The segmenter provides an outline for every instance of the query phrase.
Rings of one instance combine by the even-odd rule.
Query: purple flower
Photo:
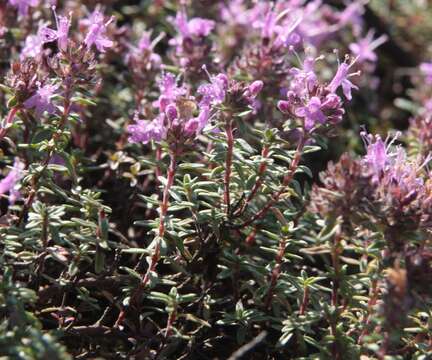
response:
[[[160,95],[158,100],[154,104],[159,110],[159,114],[153,121],[140,120],[136,120],[136,124],[128,126],[128,131],[130,134],[130,142],[147,143],[153,140],[158,142],[162,140],[170,139],[174,141],[183,141],[198,135],[208,123],[210,112],[210,104],[200,104],[198,116],[194,117],[194,113],[197,107],[194,97],[187,95],[187,90],[185,86],[178,86],[175,76],[170,73],[165,73],[159,83]]]
[[[342,106],[342,102],[341,98],[319,82],[314,70],[315,59],[309,57],[304,60],[301,68],[292,68],[290,71],[290,88],[286,90],[286,100],[282,100],[277,103],[277,108],[284,114],[290,115],[290,117],[302,119],[304,129],[309,132],[313,131],[318,124],[336,124],[340,122],[345,112]]]
[[[185,129],[185,133],[190,136],[194,135],[198,135],[204,128],[207,124],[209,119],[210,112],[210,108],[208,107],[202,107],[200,112],[198,116],[187,121],[184,128]]]
[[[373,175],[373,180],[376,181],[387,171],[390,166],[396,162],[394,160],[399,151],[397,148],[396,151],[392,150],[392,146],[399,136],[398,134],[392,138],[388,137],[384,142],[379,135],[373,136],[362,131],[361,135],[365,144],[366,150],[366,154],[363,159],[363,163],[367,168]]]
[[[375,62],[377,61],[377,56],[374,51],[377,48],[381,45],[387,40],[387,36],[383,35],[378,38],[374,40],[374,33],[371,29],[368,33],[365,38],[358,40],[358,42],[349,44],[349,48],[355,57],[356,57],[357,61],[361,63],[366,61]]]
[[[315,59],[311,57],[307,57],[302,64],[302,68],[298,68],[294,67],[290,69],[290,73],[293,77],[290,83],[290,89],[296,93],[300,97],[308,95],[318,84],[317,76],[314,71]]]
[[[146,71],[154,70],[159,68],[162,62],[161,58],[158,54],[154,52],[154,48],[157,44],[165,35],[163,32],[152,41],[151,38],[152,31],[145,31],[138,42],[138,46],[129,45],[130,51],[126,55],[126,62],[132,67],[134,71],[140,72],[143,67]]]
[[[349,23],[353,23],[355,32],[359,31],[362,27],[362,15],[364,11],[364,0],[354,1],[350,4],[342,11],[338,14],[339,26],[341,27],[345,26]]]
[[[197,17],[192,19],[188,21],[186,12],[183,8],[182,10],[178,11],[176,15],[174,22],[181,36],[184,38],[193,36],[198,37],[207,37],[215,27],[215,23],[214,21]]]
[[[161,141],[165,137],[166,133],[166,129],[164,125],[164,115],[162,114],[151,121],[143,120],[136,120],[136,125],[128,125],[128,131],[130,135],[129,140],[134,143],[141,143],[146,144],[152,140],[157,141]]]
[[[276,12],[273,8],[269,7],[263,20],[254,22],[255,27],[261,28],[261,38],[267,43],[269,42],[274,49],[278,49],[282,47],[288,47],[292,45],[296,45],[301,39],[300,35],[295,32],[298,27],[303,20],[303,16],[297,12],[292,16],[287,16],[293,12],[287,10],[294,10],[289,8],[282,10],[284,11]]]
[[[17,8],[19,16],[24,16],[28,15],[29,7],[34,7],[38,5],[39,4],[39,0],[9,0],[9,4]]]
[[[198,37],[207,37],[215,27],[215,22],[211,20],[200,18],[192,18],[188,23],[187,27],[190,35]]]
[[[211,76],[207,71],[205,64],[202,69],[207,72],[210,80],[210,84],[205,84],[200,86],[197,91],[202,97],[200,104],[202,106],[210,106],[210,104],[217,105],[215,104],[220,104],[225,100],[226,92],[228,88],[228,77],[224,74],[219,74],[215,76]]]
[[[20,54],[20,59],[23,60],[26,58],[33,58],[38,56],[42,52],[43,48],[43,42],[40,35],[40,29],[37,35],[29,35],[27,36],[23,47]]]
[[[430,63],[422,63],[420,66],[420,70],[426,77],[426,81],[428,84],[432,84],[432,62]]]
[[[25,101],[24,104],[25,108],[29,109],[34,108],[37,116],[41,116],[46,110],[49,114],[53,114],[56,110],[56,106],[52,104],[51,99],[58,87],[57,85],[46,84],[38,89],[35,94]]]
[[[306,105],[301,107],[297,108],[294,114],[299,117],[304,118],[305,129],[308,131],[314,127],[316,123],[324,124],[326,121],[326,117],[322,111],[322,104],[320,98],[316,97],[312,97]]]
[[[59,49],[63,51],[67,51],[68,35],[71,24],[71,14],[68,18],[64,16],[58,16],[53,6],[54,17],[55,16],[57,31],[47,27],[43,27],[40,32],[41,39],[42,43],[53,42],[51,41],[57,40]]]
[[[19,192],[15,188],[17,184],[23,175],[24,164],[17,157],[12,168],[6,176],[6,177],[0,180],[0,195],[3,195],[9,192],[10,193],[9,200],[10,204],[13,204],[19,197]]]
[[[251,99],[255,99],[262,90],[262,89],[264,85],[263,81],[259,80],[257,80],[248,86],[245,92],[245,96],[246,96]]]
[[[103,53],[107,50],[104,50],[113,46],[113,42],[106,36],[106,29],[109,24],[115,19],[112,17],[106,22],[104,22],[104,15],[100,11],[96,9],[85,22],[89,26],[88,32],[84,40],[84,42],[89,49],[94,44],[98,50]]]
[[[159,82],[159,86],[160,94],[158,101],[155,102],[155,106],[158,107],[161,112],[164,112],[166,108],[170,103],[174,102],[177,98],[185,95],[187,90],[184,86],[178,86],[177,84],[176,77],[171,73],[167,73],[162,76],[162,78]]]
[[[385,143],[378,134],[374,138],[370,135],[362,134],[363,138],[365,141],[367,148],[367,152],[364,158],[364,163],[376,174],[380,174],[384,170],[386,166],[389,162],[389,157],[387,153],[387,147]]]
[[[352,99],[351,89],[358,89],[358,87],[351,82],[348,78],[355,75],[359,74],[358,72],[349,74],[349,70],[353,63],[349,64],[345,62],[339,65],[338,69],[334,77],[328,86],[329,90],[334,94],[341,85],[345,96],[348,100]]]

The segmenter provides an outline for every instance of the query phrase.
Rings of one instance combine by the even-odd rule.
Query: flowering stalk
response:
[[[230,188],[229,190],[231,173],[233,154],[234,141],[233,134],[233,123],[231,119],[228,119],[226,123],[226,129],[225,127],[226,132],[227,142],[227,150],[225,167],[224,186],[224,201],[226,208],[226,212],[228,216],[230,213]]]
[[[21,224],[26,214],[32,205],[37,192],[36,188],[41,177],[54,155],[55,155],[52,149],[48,154],[44,160],[42,164],[42,169],[35,177],[32,182],[32,188],[25,202],[18,221],[18,224]],[[65,126],[70,113],[72,92],[73,92],[73,88],[70,83],[71,82],[66,81],[66,86],[64,96],[63,111],[60,122],[58,126],[58,131],[53,134],[53,140],[56,141],[60,137]]]
[[[296,152],[292,161],[289,167],[288,172],[284,177],[281,189],[274,194],[264,207],[253,216],[242,224],[239,225],[240,229],[248,226],[257,220],[265,216],[272,206],[277,203],[280,197],[285,191],[288,186],[292,180],[299,164],[301,157],[302,152],[306,141],[306,137],[302,134],[297,147]]]

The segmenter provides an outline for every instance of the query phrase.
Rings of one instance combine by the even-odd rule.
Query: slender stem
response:
[[[258,191],[261,187],[263,182],[263,177],[265,172],[267,168],[267,164],[266,160],[268,156],[270,150],[268,145],[267,145],[263,147],[261,155],[263,159],[264,160],[260,163],[257,176],[257,180],[252,189],[250,193],[246,199],[243,205],[240,209],[238,213],[238,215],[242,215],[250,203],[256,195]]]
[[[4,128],[3,126],[0,130],[0,140],[4,138],[5,137],[7,133],[9,128],[8,125],[12,124],[16,115],[16,113],[20,110],[19,106],[15,106],[10,109],[5,121]]]
[[[299,315],[304,315],[308,305],[309,301],[309,287],[307,286],[305,286],[303,296],[301,305],[299,311]]]
[[[177,311],[178,310],[174,309],[173,310],[169,315],[167,322],[165,333],[165,338],[167,338],[171,335],[172,331],[172,327],[177,317]]]
[[[340,245],[340,235],[338,232],[335,236],[332,251],[332,263],[335,274],[334,276],[332,290],[332,305],[334,306],[338,306],[338,295],[340,284],[340,261],[339,259],[341,250]]]
[[[303,135],[299,142],[293,159],[289,167],[288,171],[283,180],[281,188],[275,193],[272,196],[264,207],[253,216],[247,220],[243,223],[239,225],[239,228],[243,228],[248,226],[257,220],[265,216],[272,206],[278,201],[280,197],[286,190],[288,186],[291,182],[295,174],[295,172],[299,164],[301,157],[302,151],[304,147],[306,139]]]
[[[226,213],[230,215],[230,183],[231,173],[233,154],[234,143],[233,130],[233,123],[231,119],[227,119],[226,126],[227,147],[226,162],[225,166],[224,187],[224,201],[226,208]]]
[[[271,273],[270,285],[267,294],[265,303],[264,307],[268,310],[270,309],[271,303],[273,296],[274,290],[277,284],[277,281],[280,275],[281,271],[282,261],[284,257],[286,246],[286,238],[282,237],[279,243],[279,247],[278,252],[276,256],[276,263]]]
[[[159,177],[162,176],[162,172],[160,168],[159,164],[162,160],[162,148],[158,143],[156,146],[156,167],[155,171],[156,177],[156,184],[160,183],[159,182]]]
[[[34,178],[32,182],[32,188],[27,198],[24,203],[20,216],[18,220],[18,224],[22,223],[26,214],[32,205],[37,192],[37,186],[42,175],[54,155],[54,151],[52,149],[48,154],[44,160],[42,164],[42,169]],[[60,136],[62,131],[66,125],[70,110],[71,106],[71,100],[72,92],[73,88],[69,85],[67,85],[65,91],[63,108],[63,112],[61,118],[58,128],[59,131],[55,132],[52,137],[55,142]]]
[[[170,153],[170,164],[167,173],[167,182],[164,188],[162,201],[160,205],[160,218],[159,222],[158,235],[155,240],[155,245],[149,266],[146,272],[142,277],[140,284],[132,294],[130,298],[129,305],[128,307],[121,310],[114,327],[119,327],[123,321],[126,315],[126,313],[130,305],[135,305],[138,301],[144,289],[147,285],[150,279],[151,274],[155,271],[156,266],[160,259],[161,240],[165,233],[165,222],[169,204],[169,191],[174,182],[177,161],[176,156],[176,152],[175,150]]]
[[[372,284],[370,292],[371,292],[371,296],[368,302],[368,313],[363,323],[363,330],[358,340],[358,344],[362,344],[363,342],[364,337],[368,335],[369,333],[369,329],[368,329],[371,322],[371,318],[373,313],[373,309],[376,304],[378,300],[379,292],[378,282],[375,278],[375,280],[372,280]]]

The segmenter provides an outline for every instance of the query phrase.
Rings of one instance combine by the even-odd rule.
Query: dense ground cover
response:
[[[152,1],[0,0],[0,150],[0,358],[11,359],[429,359],[432,353],[432,242],[432,182],[430,175],[432,140],[432,64],[428,50],[432,25],[432,8],[424,1],[330,1],[312,0]]]

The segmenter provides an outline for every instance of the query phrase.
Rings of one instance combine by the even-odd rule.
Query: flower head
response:
[[[185,86],[179,86],[174,75],[170,73],[164,74],[159,82],[160,95],[158,101],[155,102],[155,106],[159,109],[159,115],[153,120],[138,120],[136,116],[136,124],[128,126],[128,131],[130,134],[129,140],[132,142],[147,143],[153,140],[157,142],[164,140],[179,142],[185,141],[198,135],[208,123],[210,112],[210,104],[202,104],[198,107],[194,97],[188,95],[187,90]],[[194,116],[197,110],[199,110],[197,116]]]

